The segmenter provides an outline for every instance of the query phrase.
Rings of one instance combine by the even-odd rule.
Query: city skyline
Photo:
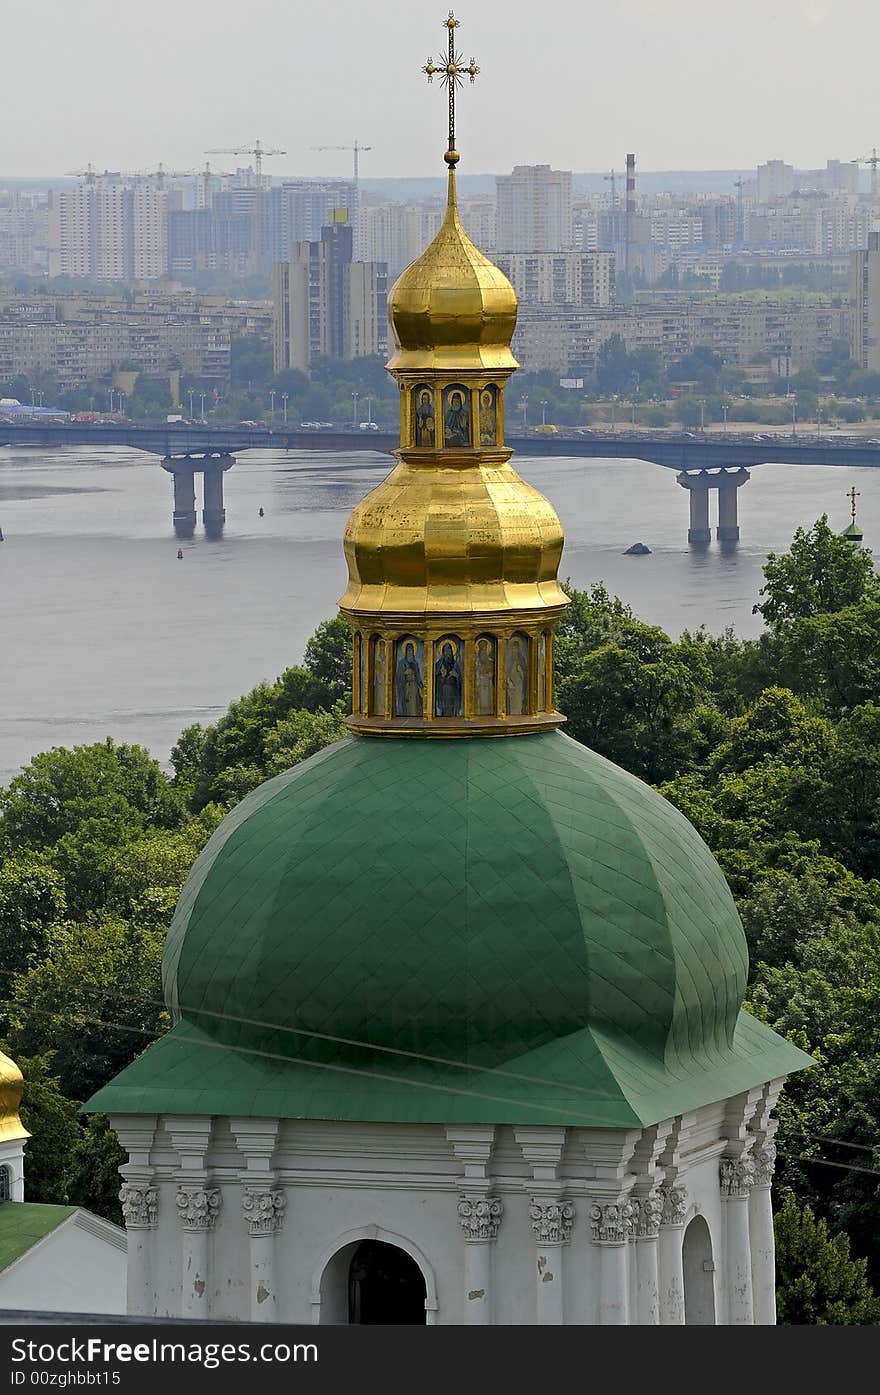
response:
[[[265,164],[272,176],[349,176],[351,155],[312,148],[360,142],[373,147],[360,163],[362,176],[392,178],[442,172],[443,104],[411,59],[436,27],[435,58],[444,40],[435,9],[424,0],[387,0],[378,13],[346,0],[322,11],[295,4],[285,10],[258,0],[245,9],[229,0],[193,0],[183,6],[162,0],[129,16],[124,33],[115,30],[116,10],[109,0],[85,0],[73,10],[52,0],[37,0],[5,19],[6,49],[29,57],[7,69],[4,129],[16,131],[16,145],[0,153],[0,177],[49,177],[93,163],[99,168],[197,168],[212,147],[246,144],[257,137],[288,152]],[[646,0],[638,0],[612,15],[599,15],[561,0],[543,6],[539,20],[522,0],[487,0],[459,10],[462,50],[473,51],[483,71],[461,115],[461,141],[467,173],[501,172],[517,164],[550,162],[557,167],[587,171],[620,164],[624,148],[638,151],[641,170],[740,169],[777,153],[800,167],[832,155],[854,161],[880,142],[862,94],[872,89],[871,53],[880,36],[880,15],[850,0],[834,5],[783,0],[772,10],[744,0],[731,24],[721,6],[669,0],[660,17]],[[99,105],[82,100],[89,91],[102,94]],[[401,119],[418,109],[419,120]]]

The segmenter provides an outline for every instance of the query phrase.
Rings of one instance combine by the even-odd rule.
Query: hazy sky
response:
[[[445,37],[443,0],[105,0],[2,0],[0,106],[0,176],[60,174],[92,162],[99,168],[199,167],[207,147],[246,144],[256,137],[289,153],[266,164],[273,174],[348,174],[347,153],[318,153],[309,147],[358,140],[374,148],[361,159],[363,176],[441,174],[445,131],[444,92],[418,72],[430,52],[438,58]],[[459,135],[463,172],[507,171],[515,163],[545,163],[578,171],[621,167],[626,150],[634,150],[643,169],[737,168],[778,156],[803,167],[862,156],[880,139],[877,55],[880,50],[880,6],[870,0],[629,0],[460,0],[458,40],[465,59],[473,53],[483,72],[461,95]],[[213,157],[214,168],[235,168],[235,157]]]

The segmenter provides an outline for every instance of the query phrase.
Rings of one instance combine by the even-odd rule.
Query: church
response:
[[[396,347],[388,366],[400,389],[400,446],[392,473],[354,508],[343,540],[350,579],[339,605],[353,632],[352,734],[250,793],[221,823],[192,869],[169,931],[162,971],[173,1027],[88,1103],[107,1114],[127,1154],[121,1196],[128,1234],[128,1304],[131,1314],[324,1324],[749,1325],[775,1322],[772,1212],[774,1109],[786,1076],[811,1059],[742,1010],[747,970],[746,938],[723,874],[692,825],[653,789],[565,735],[553,695],[554,630],[567,601],[557,579],[564,534],[550,502],[516,475],[504,437],[517,302],[511,283],[467,238],[456,205],[455,89],[479,70],[459,57],[450,13],[444,59],[423,69],[445,83],[449,95],[448,204],[439,235],[394,285],[389,306]]]

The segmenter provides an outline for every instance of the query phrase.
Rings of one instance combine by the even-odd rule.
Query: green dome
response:
[[[260,787],[225,818],[197,861],[182,893],[167,942],[162,975],[175,1029],[92,1101],[91,1107],[396,1120],[646,1123],[785,1073],[808,1059],[740,1012],[747,971],[746,943],[732,896],[709,850],[684,816],[648,786],[561,733],[511,739],[436,741],[348,738]]]

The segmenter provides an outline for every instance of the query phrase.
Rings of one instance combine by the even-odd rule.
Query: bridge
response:
[[[718,490],[718,540],[727,542],[738,540],[737,492],[749,479],[750,468],[766,463],[880,467],[880,440],[786,435],[745,436],[738,433],[690,433],[582,430],[565,429],[556,434],[527,433],[508,438],[507,444],[520,454],[539,456],[638,459],[677,471],[678,483],[688,492],[690,511],[688,541],[698,544],[710,541],[709,492]],[[203,475],[203,523],[208,534],[220,534],[225,520],[223,476],[240,454],[253,449],[273,449],[345,452],[366,451],[391,454],[398,447],[397,433],[338,429],[304,430],[298,427],[261,427],[212,425],[58,422],[40,421],[0,422],[0,443],[50,448],[65,446],[125,446],[157,455],[174,480],[174,527],[179,536],[191,536],[196,524],[195,474]]]

